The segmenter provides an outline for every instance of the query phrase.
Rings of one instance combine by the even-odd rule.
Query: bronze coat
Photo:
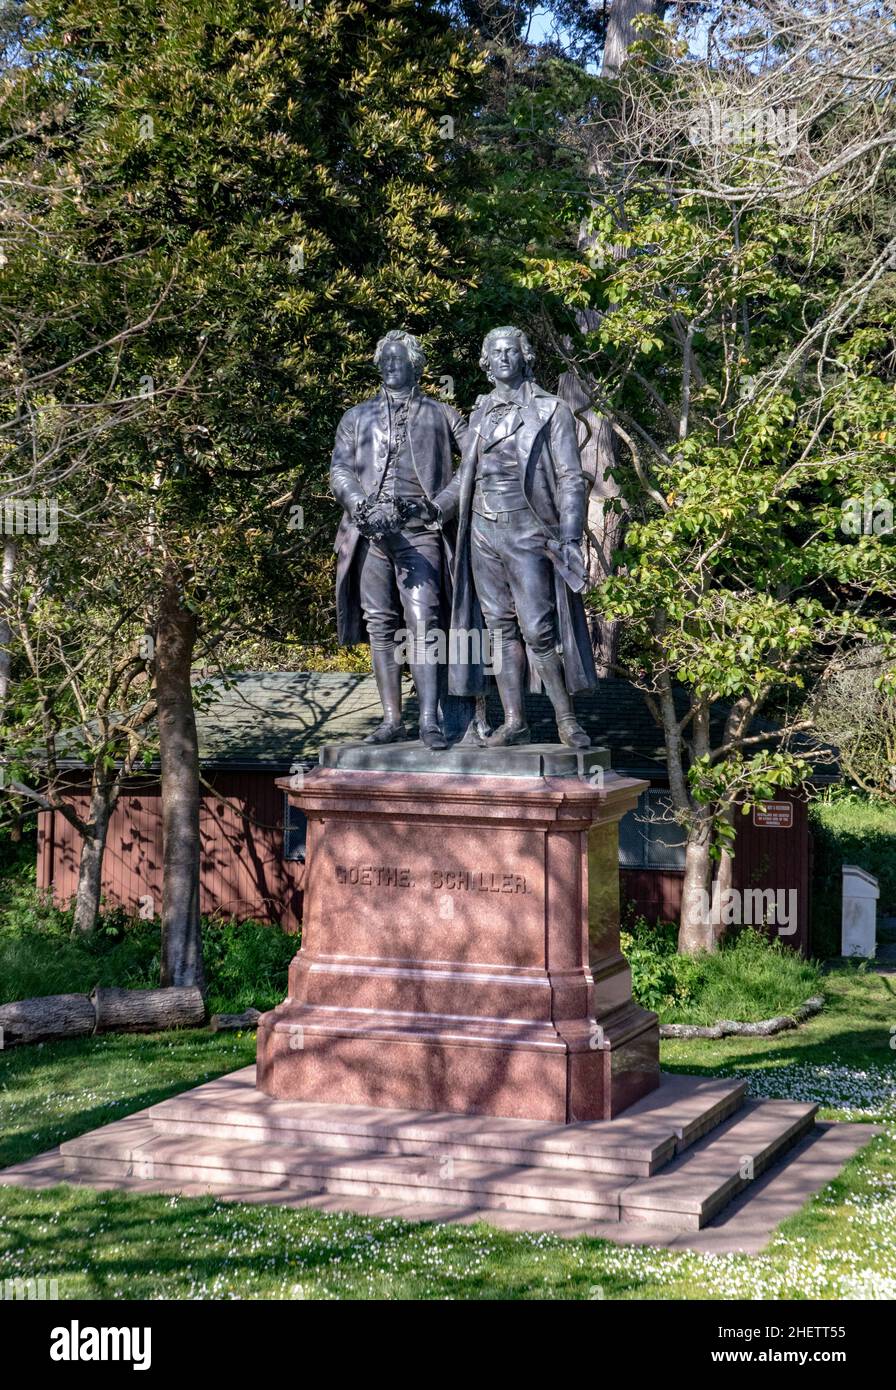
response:
[[[375,492],[383,477],[391,441],[392,415],[384,389],[375,396],[346,411],[338,425],[330,470],[330,490],[345,510],[333,545],[337,558],[336,591],[337,632],[340,645],[353,645],[367,640],[359,593],[360,534],[349,514],[359,502]],[[413,463],[422,488],[430,501],[449,484],[452,473],[452,448],[461,449],[467,428],[462,416],[450,406],[415,389],[408,414],[407,431]],[[445,582],[449,584],[450,552],[448,539],[443,538]]]
[[[522,486],[529,505],[554,540],[583,538],[587,501],[587,485],[582,469],[574,418],[567,404],[532,382],[523,387],[524,402],[509,413],[499,428],[501,435],[515,434]],[[470,543],[472,506],[479,441],[493,396],[480,397],[472,414],[459,468],[450,484],[434,499],[445,521],[458,520],[453,582],[451,628],[462,633],[482,629],[483,621],[473,579]],[[572,694],[598,684],[582,596],[571,590],[555,569],[555,592],[558,634],[567,686]],[[485,693],[485,675],[481,663],[452,664],[449,673],[449,689],[453,694],[468,696]],[[538,689],[537,677],[531,685]]]

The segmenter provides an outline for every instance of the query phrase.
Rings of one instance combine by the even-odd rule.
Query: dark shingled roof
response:
[[[335,673],[245,672],[206,682],[212,697],[197,714],[201,760],[206,768],[286,771],[295,760],[316,760],[322,744],[361,739],[380,723],[381,711],[373,676]],[[664,781],[666,764],[664,740],[639,690],[625,680],[605,679],[591,692],[575,697],[577,715],[595,744],[609,748],[615,770]],[[526,697],[534,741],[558,741],[552,708],[544,695]],[[417,701],[406,684],[405,722],[409,726],[417,721]],[[719,737],[726,709],[720,705],[713,709],[713,740]],[[500,722],[500,706],[496,695],[490,699],[489,711],[493,726]],[[837,769],[819,767],[819,774],[829,778]]]

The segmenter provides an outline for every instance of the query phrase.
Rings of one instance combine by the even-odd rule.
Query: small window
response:
[[[306,853],[307,829],[307,819],[305,814],[301,809],[290,802],[288,795],[284,794],[284,859],[305,863]]]
[[[637,808],[622,817],[619,829],[619,863],[622,868],[638,868],[683,870],[685,862],[684,831],[673,819],[669,791],[651,789],[641,794]]]

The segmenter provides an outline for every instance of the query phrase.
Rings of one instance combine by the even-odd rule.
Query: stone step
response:
[[[757,1101],[745,1103],[738,1113],[691,1150],[677,1157],[659,1174],[627,1184],[621,1192],[620,1220],[653,1222],[684,1231],[699,1230],[814,1128],[817,1105],[784,1101]]]
[[[246,1184],[308,1196],[318,1193],[391,1199],[404,1203],[430,1205],[461,1201],[480,1210],[509,1210],[528,1214],[616,1221],[619,1215],[619,1182],[582,1172],[455,1159],[448,1155],[416,1156],[342,1153],[294,1141],[289,1144],[159,1133],[148,1118],[131,1117],[60,1146],[67,1174],[79,1177],[136,1177],[153,1181],[206,1182],[212,1187]]]
[[[172,1185],[204,1183],[211,1191],[234,1187],[270,1190],[272,1200],[329,1194],[354,1199],[382,1199],[407,1205],[410,1217],[416,1208],[451,1205],[471,1210],[514,1212],[529,1216],[612,1222],[646,1222],[666,1230],[693,1231],[701,1227],[812,1128],[816,1106],[785,1102],[754,1102],[671,1162],[662,1173],[647,1178],[613,1177],[584,1170],[457,1158],[441,1150],[422,1154],[354,1152],[319,1146],[313,1137],[294,1136],[289,1142],[246,1140],[235,1128],[228,1137],[161,1131],[146,1111],[62,1144],[60,1151],[67,1175],[85,1180],[138,1179]]]
[[[745,1084],[740,1081],[664,1074],[659,1087],[613,1120],[560,1125],[506,1118],[395,1110],[275,1100],[255,1089],[255,1068],[249,1067],[157,1104],[149,1112],[159,1134],[305,1145],[349,1154],[423,1156],[518,1166],[582,1171],[599,1175],[649,1177],[736,1112],[743,1103]]]

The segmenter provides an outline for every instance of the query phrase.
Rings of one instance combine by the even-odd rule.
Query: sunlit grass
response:
[[[858,1154],[831,1185],[781,1227],[763,1254],[714,1256],[551,1236],[508,1234],[486,1224],[446,1226],[224,1202],[214,1197],[186,1198],[62,1187],[41,1191],[0,1187],[0,1277],[55,1277],[62,1298],[463,1299],[835,1299],[896,1297],[896,1124],[892,1105],[896,1080],[889,1028],[896,1022],[896,992],[890,978],[848,969],[829,977],[830,1001],[824,1013],[797,1031],[770,1038],[663,1044],[663,1066],[679,1071],[747,1075],[757,1093],[806,1095],[815,1086],[825,1101],[823,1115],[882,1119],[888,1131]],[[191,1033],[108,1038],[11,1051],[0,1057],[0,1162],[9,1163],[252,1060],[254,1038]]]

